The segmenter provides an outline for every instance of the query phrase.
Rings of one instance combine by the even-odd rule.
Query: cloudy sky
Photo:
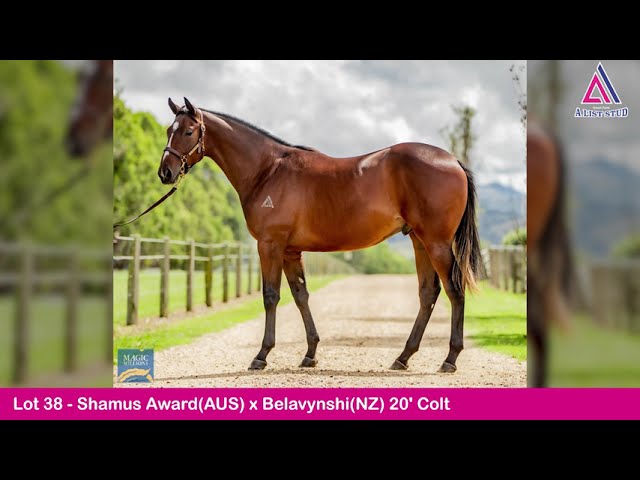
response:
[[[115,66],[115,77],[127,105],[134,109],[152,112],[162,124],[169,124],[174,117],[167,105],[168,96],[181,105],[184,95],[197,106],[228,113],[260,126],[290,143],[308,145],[336,157],[360,155],[397,143],[411,141],[427,143],[447,148],[439,130],[455,121],[450,105],[468,104],[477,109],[474,126],[477,141],[472,154],[473,167],[479,183],[500,182],[522,191],[526,190],[525,135],[520,120],[519,94],[526,91],[526,75],[521,75],[521,84],[514,83],[509,67],[526,68],[526,61],[159,61],[118,61]]]

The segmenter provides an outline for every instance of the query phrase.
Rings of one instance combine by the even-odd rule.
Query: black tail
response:
[[[548,375],[548,321],[564,326],[570,323],[570,308],[580,304],[584,305],[585,297],[579,286],[572,255],[571,241],[568,227],[566,202],[567,174],[567,165],[564,158],[562,146],[556,136],[545,130],[546,134],[552,138],[556,149],[558,174],[558,190],[548,219],[537,245],[531,245],[532,262],[527,274],[527,337],[530,344],[528,385],[534,387],[547,387]]]
[[[476,191],[472,172],[459,162],[467,177],[468,188],[466,208],[462,219],[455,234],[453,247],[455,260],[453,265],[452,278],[455,288],[462,292],[468,287],[471,291],[477,291],[476,277],[481,273],[482,265],[479,236],[477,228],[475,207],[476,199]]]

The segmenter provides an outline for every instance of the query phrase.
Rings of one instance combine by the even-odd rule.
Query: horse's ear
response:
[[[189,113],[195,117],[196,115],[196,109],[186,97],[184,97],[185,105],[187,108]]]
[[[175,104],[169,96],[168,103],[168,104],[175,116],[176,115],[177,115],[180,110],[180,108],[176,105]]]

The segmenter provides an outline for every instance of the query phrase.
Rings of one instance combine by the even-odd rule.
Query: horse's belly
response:
[[[334,220],[316,221],[307,222],[304,227],[292,233],[289,243],[290,247],[303,251],[333,251],[354,250],[372,246],[399,232],[402,228],[405,222],[399,215],[383,215],[376,218],[335,218]]]

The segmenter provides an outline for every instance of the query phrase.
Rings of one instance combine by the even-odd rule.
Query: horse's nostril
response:
[[[165,181],[169,181],[172,175],[171,170],[167,167],[165,166],[160,169],[158,173],[161,180],[167,182]]]

